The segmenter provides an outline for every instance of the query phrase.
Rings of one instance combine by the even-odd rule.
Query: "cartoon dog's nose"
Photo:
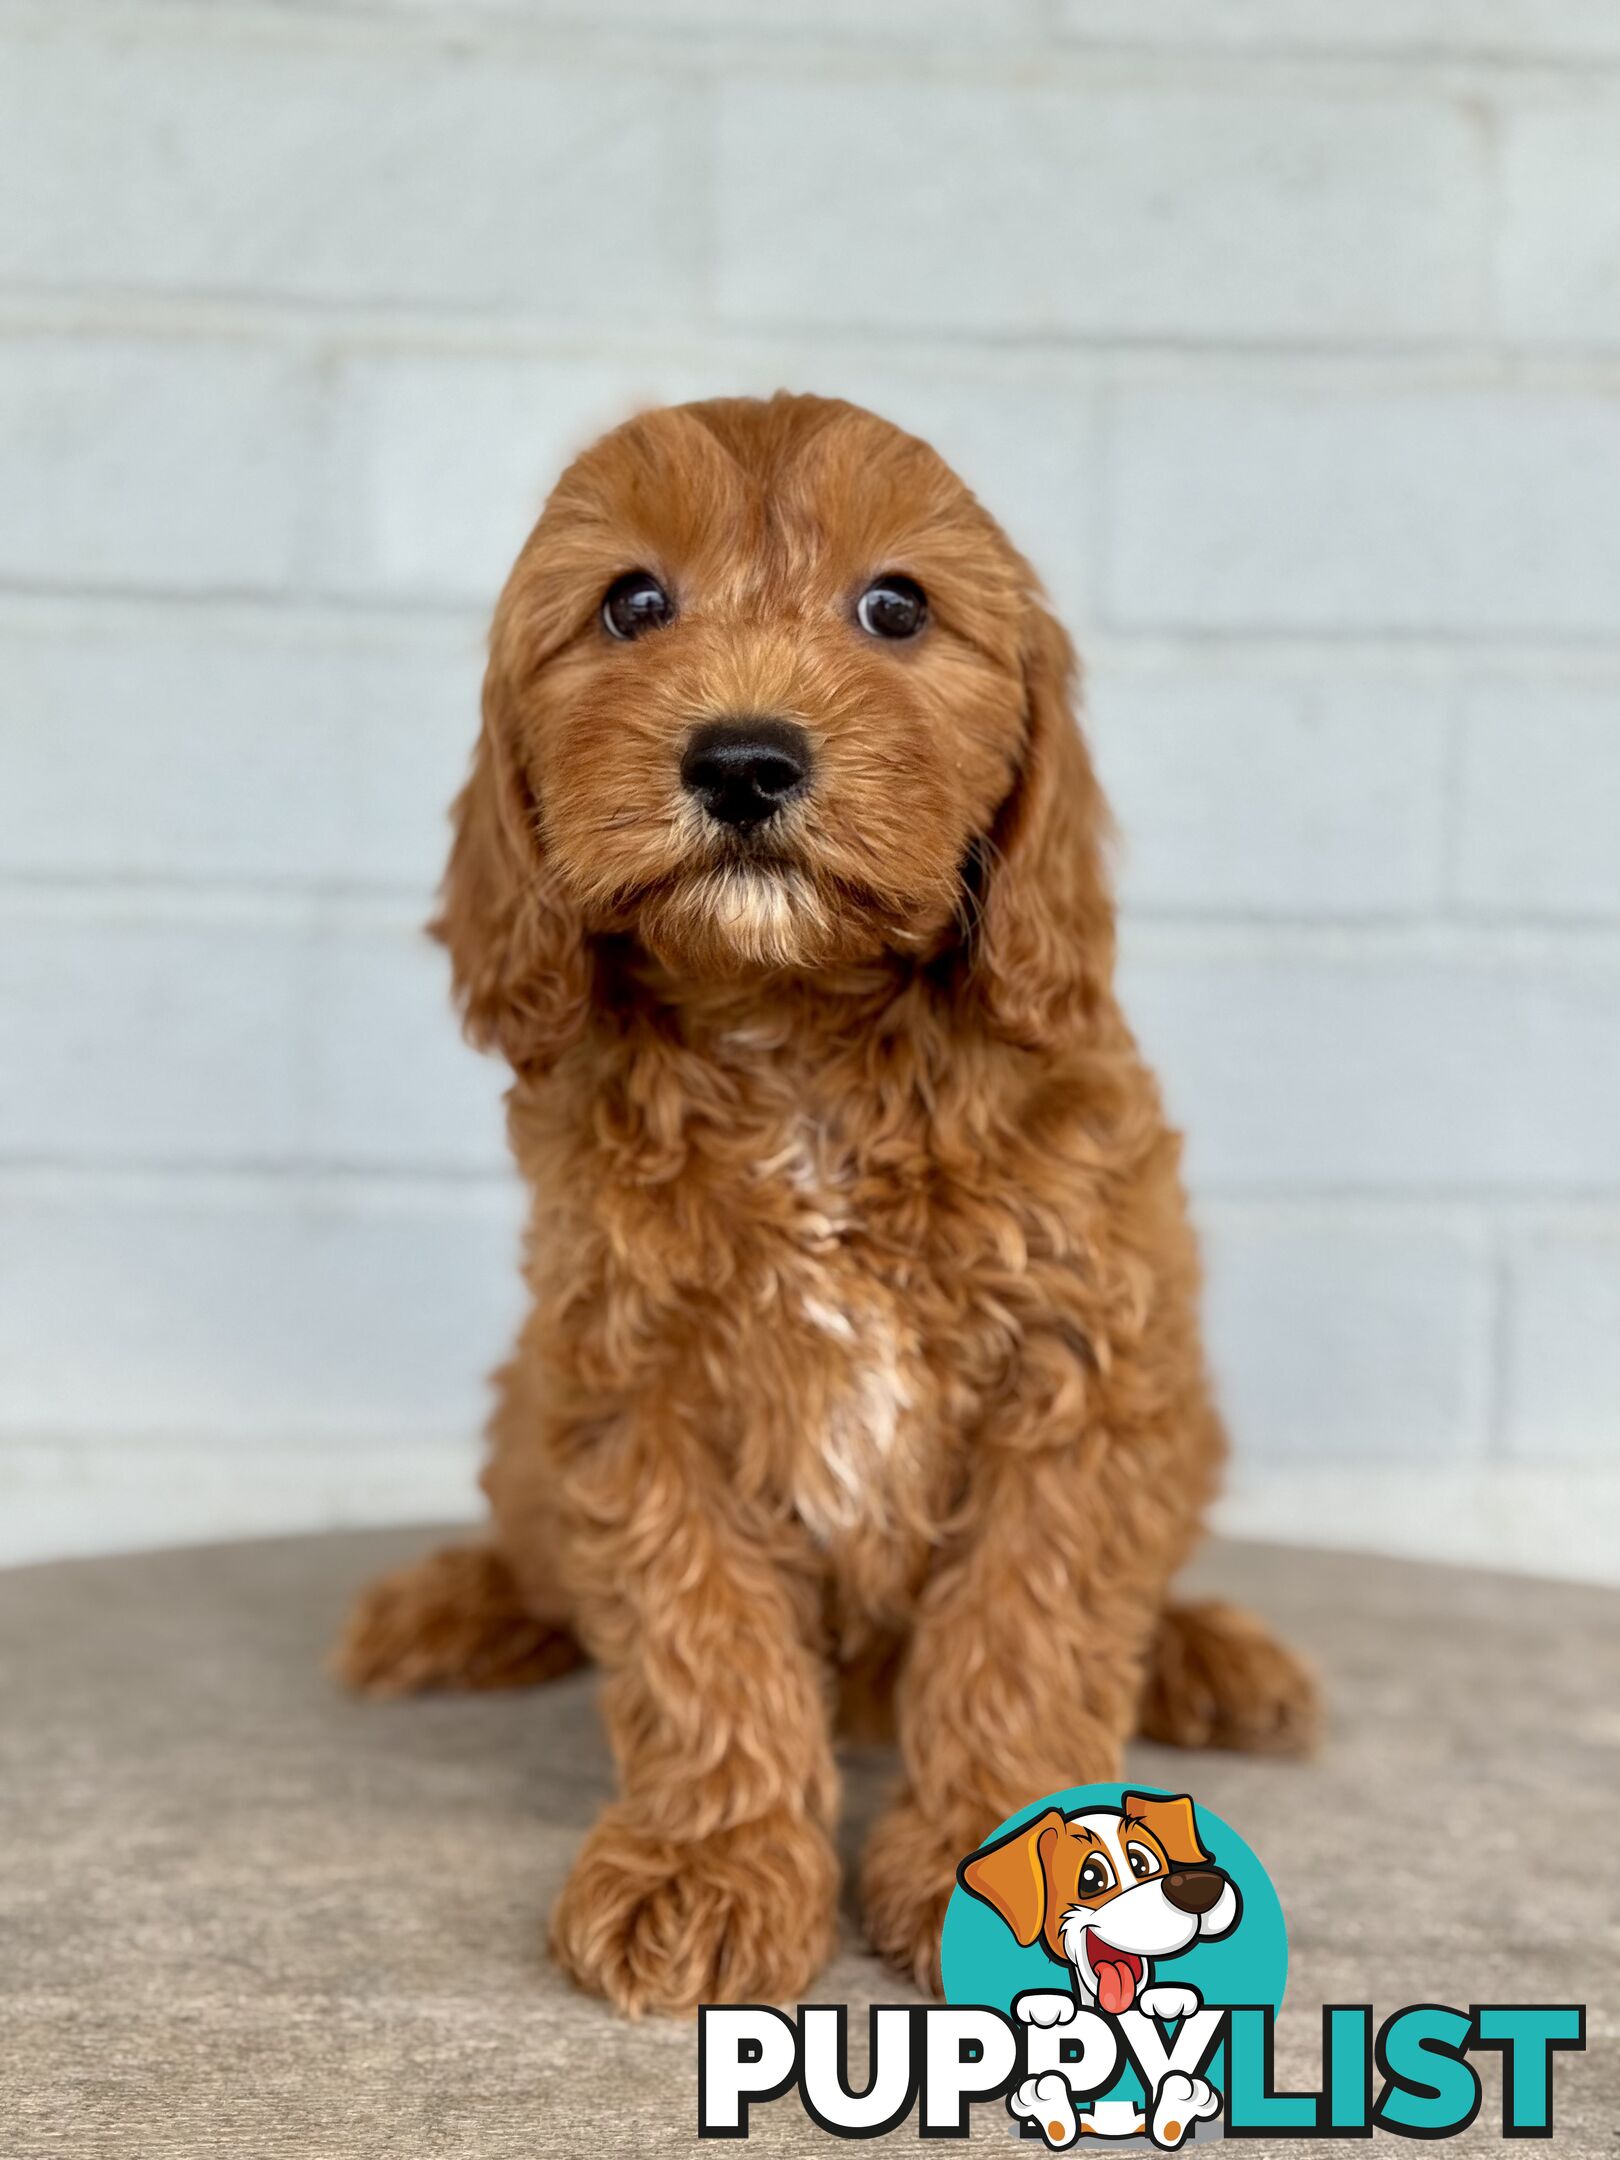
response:
[[[715,820],[741,831],[761,824],[804,790],[810,772],[810,743],[804,728],[780,718],[750,717],[705,723],[694,730],[686,746],[679,771],[683,785]]]
[[[1200,1915],[1213,1907],[1221,1896],[1225,1879],[1219,1871],[1212,1869],[1188,1869],[1171,1872],[1166,1879],[1163,1894],[1176,1909],[1190,1915]]]

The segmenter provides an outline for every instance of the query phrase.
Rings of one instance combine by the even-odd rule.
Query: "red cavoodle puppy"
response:
[[[1196,1540],[1224,1447],[1198,1333],[1198,1262],[1160,1096],[1115,1002],[1105,811],[1072,710],[1074,657],[1027,564],[931,448],[843,402],[782,395],[650,412],[609,434],[564,474],[515,566],[496,613],[476,760],[459,804],[439,923],[469,1035],[511,1065],[510,1138],[534,1197],[525,1268],[533,1307],[500,1384],[487,1475],[493,1543],[438,1555],[366,1593],[336,1654],[343,1677],[364,1691],[519,1684],[595,1659],[622,1792],[589,1834],[553,1917],[552,1947],[572,1976],[627,2011],[800,1996],[830,1951],[836,1922],[837,1713],[892,1718],[905,1776],[864,1855],[863,1913],[877,1949],[937,1987],[940,1920],[959,1864],[1019,1805],[1073,1783],[1115,1778],[1132,1732],[1187,1743],[1286,1750],[1308,1735],[1314,1692],[1298,1663],[1241,1612],[1167,1604],[1167,1585]]]

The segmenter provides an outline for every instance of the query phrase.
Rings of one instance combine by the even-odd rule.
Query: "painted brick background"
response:
[[[483,1379],[514,1321],[517,1202],[499,1135],[500,1074],[459,1046],[422,921],[472,732],[483,616],[546,486],[570,451],[641,401],[786,384],[855,396],[930,436],[1034,555],[1088,656],[1088,730],[1121,819],[1127,988],[1180,1120],[1209,1253],[1211,1331],[1239,1449],[1226,1521],[1256,1531],[1620,1578],[1620,8],[1588,0],[584,0],[10,0],[0,43],[0,1557],[470,1508]]]

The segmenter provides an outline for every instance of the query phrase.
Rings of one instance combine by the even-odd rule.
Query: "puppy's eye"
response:
[[[601,604],[601,621],[610,635],[621,640],[632,640],[648,630],[664,626],[674,619],[675,605],[656,578],[644,571],[636,570],[622,575],[609,586]]]
[[[1159,1863],[1156,1857],[1143,1845],[1133,1842],[1126,1846],[1126,1856],[1134,1877],[1140,1881],[1160,1873]]]
[[[1079,1889],[1082,1896],[1096,1896],[1114,1886],[1114,1874],[1107,1861],[1100,1856],[1094,1855],[1086,1860],[1078,1876]]]
[[[905,639],[915,636],[927,621],[927,601],[923,590],[913,579],[897,574],[890,574],[876,580],[862,595],[856,607],[857,622],[869,635],[886,639]]]

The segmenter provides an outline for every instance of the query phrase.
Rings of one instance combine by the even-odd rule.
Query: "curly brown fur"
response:
[[[334,1674],[353,1690],[380,1698],[448,1689],[481,1691],[525,1687],[560,1677],[584,1662],[584,1653],[560,1612],[552,1619],[539,1618],[522,1600],[515,1577],[499,1553],[488,1547],[452,1547],[372,1581],[354,1607],[330,1659]]]
[[[1115,1002],[1105,812],[1072,711],[1073,654],[1021,556],[929,448],[846,404],[786,396],[653,412],[608,436],[564,475],[514,570],[496,614],[475,769],[460,802],[440,924],[470,1035],[510,1062],[509,1133],[535,1200],[525,1268],[533,1305],[501,1387],[486,1478],[496,1541],[527,1612],[568,1630],[599,1664],[622,1796],[588,1839],[552,1924],[554,1951],[575,1978],[630,2011],[799,1993],[834,1939],[835,1694],[891,1695],[905,1779],[867,1846],[862,1893],[872,1940],[902,1967],[936,1984],[939,1920],[957,1865],[1012,1809],[1062,1786],[1115,1776],[1145,1693],[1163,1730],[1240,1741],[1302,1723],[1303,1682],[1283,1651],[1264,1658],[1177,1635],[1158,1666],[1167,1584],[1197,1537],[1224,1446],[1199,1344],[1197,1259],[1161,1099]],[[812,786],[749,844],[711,824],[680,786],[680,755],[693,725],[734,715],[789,716],[814,745]],[[425,1670],[448,1674],[455,1633],[433,1584],[362,1626],[358,1678],[416,1671],[405,1613],[418,1610]],[[854,607],[879,572],[905,572],[929,595],[928,628],[903,646],[866,635]],[[676,620],[626,644],[606,636],[598,612],[609,583],[639,567],[676,596]],[[486,1572],[471,1587],[486,1620],[502,1606]]]
[[[488,1547],[450,1547],[376,1579],[356,1603],[331,1658],[334,1675],[356,1692],[381,1697],[445,1690],[476,1691],[533,1687],[575,1670],[586,1658],[559,1608],[549,1621],[536,1618],[502,1555]],[[1134,1731],[1144,1738],[1170,1745],[1295,1755],[1314,1743],[1319,1705],[1311,1671],[1251,1614],[1221,1602],[1165,1605],[1150,1646]],[[881,1638],[838,1666],[835,1732],[861,1742],[896,1739],[894,1694],[905,1647],[902,1637]]]
[[[1211,1601],[1168,1607],[1162,1618],[1139,1711],[1138,1728],[1144,1737],[1171,1745],[1288,1755],[1306,1752],[1316,1739],[1319,1711],[1316,1685],[1310,1669],[1273,1637],[1253,1615],[1224,1603]]]

